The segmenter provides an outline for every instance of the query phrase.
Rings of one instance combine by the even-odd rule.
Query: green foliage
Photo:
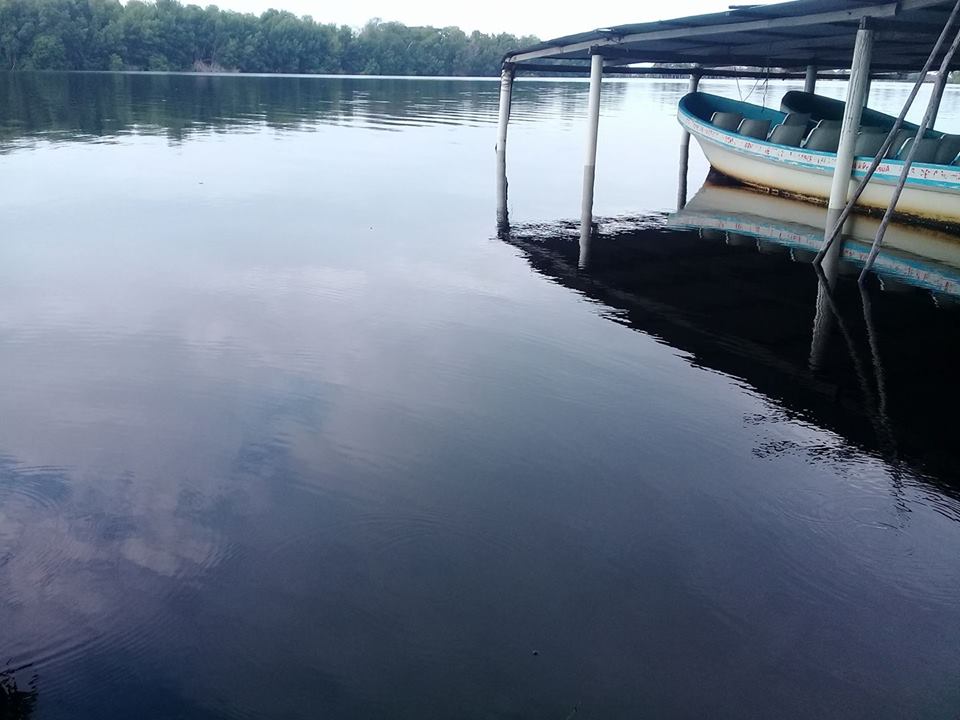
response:
[[[258,16],[222,10],[215,6],[182,5],[178,0],[130,0],[124,5],[118,0],[0,0],[0,70],[162,70],[183,71],[202,69],[255,72],[476,76],[498,74],[501,58],[507,50],[536,42],[536,38],[463,32],[459,28],[409,27],[399,23],[372,20],[359,30],[319,23],[309,16],[298,17],[286,11],[269,10]]]

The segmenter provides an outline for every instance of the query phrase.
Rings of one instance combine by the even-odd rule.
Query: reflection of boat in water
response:
[[[822,247],[827,210],[823,207],[739,187],[708,183],[678,212],[668,219],[670,227],[722,232],[734,245],[746,237],[794,250],[796,259],[809,259]],[[874,269],[882,278],[898,280],[945,295],[960,297],[960,237],[942,230],[892,222],[886,232],[885,244],[875,262]],[[841,258],[858,266],[864,265],[880,222],[876,217],[853,214],[845,227],[845,238]]]
[[[850,443],[931,477],[941,490],[960,496],[960,487],[947,479],[960,477],[960,461],[956,454],[951,410],[960,403],[960,388],[949,382],[960,349],[956,307],[931,304],[928,291],[902,283],[903,292],[878,292],[866,287],[871,309],[867,313],[855,280],[839,277],[834,298],[843,323],[816,323],[821,286],[811,266],[789,260],[805,246],[772,242],[773,233],[751,235],[731,224],[732,239],[743,243],[718,242],[708,233],[689,229],[662,214],[599,221],[584,269],[578,223],[517,224],[501,229],[501,239],[517,248],[534,270],[596,303],[603,317],[658,339],[684,355],[692,364],[742,380],[788,415],[832,431]],[[734,190],[762,203],[771,198],[741,189]],[[790,201],[787,206],[823,211]],[[788,225],[791,219],[783,210],[781,220]],[[708,188],[724,196],[726,188]],[[818,362],[811,362],[815,346]]]
[[[824,200],[829,198],[840,138],[840,121],[836,118],[842,115],[843,103],[807,93],[789,92],[780,111],[697,91],[680,99],[678,115],[681,125],[696,138],[712,166],[723,174],[751,185]],[[897,207],[899,212],[943,223],[960,223],[960,137],[931,131],[921,139],[916,138],[918,126],[906,124],[868,184],[859,202],[861,206],[884,209],[888,206],[904,166],[904,160],[912,144],[917,144],[916,155]],[[864,111],[855,149],[854,181],[863,177],[894,123],[893,117],[869,109]]]

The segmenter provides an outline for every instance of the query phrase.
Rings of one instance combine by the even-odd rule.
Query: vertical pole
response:
[[[512,101],[512,87],[515,73],[512,65],[504,65],[501,74],[498,125],[498,133],[496,149],[497,155],[497,217],[498,227],[502,229],[508,225],[507,194],[506,165],[506,153],[507,133]]]
[[[512,65],[505,64],[502,70],[501,75],[498,123],[498,135],[496,148],[498,152],[505,152],[506,146],[508,124],[511,110],[512,94],[512,89],[514,78],[514,70]]]
[[[864,94],[863,106],[866,108],[869,104],[870,95],[872,90],[872,85],[873,79],[868,76],[868,77]]]
[[[680,210],[685,207],[687,200],[687,186],[689,157],[690,135],[684,128],[681,132],[680,155],[677,209]],[[690,75],[688,92],[692,93],[697,92],[701,75],[698,68]]]
[[[830,309],[830,293],[838,278],[842,247],[842,242],[834,242],[827,251],[819,267],[818,278],[818,289],[815,308],[815,312],[810,355],[810,365],[812,369],[817,370],[823,366],[834,322],[833,314]]]
[[[583,178],[581,213],[580,254],[580,266],[585,267],[588,253],[592,224],[592,216],[593,206],[600,107],[600,96],[604,56],[594,53],[591,57],[591,67],[588,114],[588,133]]]
[[[945,87],[949,76],[949,72],[939,72],[933,88],[930,103],[932,115],[928,127],[934,129],[937,118]]]
[[[506,173],[506,157],[504,152],[498,152],[496,161],[497,167],[497,226],[500,233],[509,233],[508,197],[508,185]]]
[[[865,22],[861,22],[856,38],[837,155],[830,193],[825,231],[825,236],[831,234],[846,204],[850,191],[851,179],[854,163],[854,150],[861,119],[870,71],[873,31],[868,29]],[[825,275],[832,280],[833,273],[826,263],[835,262],[839,255],[839,245],[838,254],[825,256],[822,261]]]
[[[817,66],[812,64],[807,66],[804,87],[804,92],[811,93],[815,92],[817,77]]]

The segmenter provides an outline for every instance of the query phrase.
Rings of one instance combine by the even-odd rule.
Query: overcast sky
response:
[[[298,15],[311,15],[318,21],[359,26],[375,16],[385,20],[395,20],[411,25],[458,26],[469,32],[475,29],[487,32],[511,32],[518,35],[531,34],[546,39],[600,27],[726,10],[731,3],[745,4],[747,0],[675,0],[671,2],[626,0],[607,0],[603,3],[581,2],[548,2],[541,0],[353,0],[335,3],[322,3],[315,0],[209,0],[222,8],[258,13],[272,7],[291,11]],[[768,4],[772,0],[752,0],[752,4]]]

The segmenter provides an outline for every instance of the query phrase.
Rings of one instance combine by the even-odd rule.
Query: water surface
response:
[[[960,704],[960,461],[954,447],[958,311],[950,294],[891,278],[871,280],[865,302],[847,268],[838,281],[827,323],[817,278],[798,252],[751,236],[674,227],[679,132],[673,115],[686,81],[611,81],[604,87],[596,209],[600,222],[584,269],[576,241],[587,85],[576,81],[518,82],[508,150],[510,227],[497,227],[493,152],[498,84],[494,81],[22,74],[0,76],[0,418],[0,657],[22,700],[18,718],[261,718],[955,718]],[[788,85],[706,82],[703,89],[775,103]],[[960,95],[951,88],[941,109],[941,129],[960,131]],[[878,83],[873,104],[893,110],[906,88]],[[689,173],[692,196],[706,175],[706,162],[694,149]]]

